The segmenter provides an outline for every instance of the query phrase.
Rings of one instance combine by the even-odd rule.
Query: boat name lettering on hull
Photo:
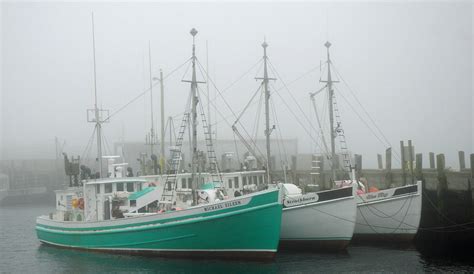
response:
[[[309,203],[313,203],[318,201],[319,200],[319,196],[315,193],[308,193],[310,194],[303,195],[299,197],[295,198],[286,198],[283,203],[284,205],[284,207],[289,207],[301,205]]]
[[[366,197],[366,199],[384,198],[389,196],[389,194],[384,192],[378,192],[380,193],[368,194]]]
[[[204,211],[213,211],[215,210],[227,208],[237,206],[242,204],[243,203],[239,200],[237,201],[227,202],[222,204],[218,204],[205,207],[204,206]]]

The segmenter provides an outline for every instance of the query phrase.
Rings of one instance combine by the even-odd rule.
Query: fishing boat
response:
[[[262,87],[264,88],[265,108],[265,115],[266,159],[266,163],[260,163],[267,168],[261,171],[265,176],[267,186],[274,186],[280,188],[283,193],[282,195],[283,211],[280,241],[280,248],[287,249],[314,250],[322,250],[337,251],[345,249],[348,245],[353,235],[356,215],[355,185],[342,188],[308,193],[303,194],[301,189],[297,185],[287,182],[286,176],[282,183],[273,179],[272,169],[268,159],[271,159],[270,142],[270,135],[273,130],[270,125],[269,110],[269,100],[270,96],[269,85],[269,80],[276,80],[268,77],[267,59],[268,61],[267,50],[268,45],[265,41],[262,45],[264,53],[263,58],[263,77],[258,79],[262,80]],[[234,131],[239,138],[246,146],[252,155],[258,155],[246,141],[239,132],[236,126],[238,119],[232,127]]]
[[[369,241],[383,242],[387,241],[400,242],[412,241],[418,230],[421,214],[421,194],[422,190],[420,180],[415,184],[381,190],[373,188],[369,188],[359,181],[356,181],[355,175],[351,173],[351,180],[336,180],[335,168],[338,164],[335,149],[335,139],[339,136],[341,144],[343,167],[353,171],[350,155],[347,150],[347,143],[345,137],[344,131],[341,126],[340,117],[334,95],[333,84],[337,82],[332,79],[331,70],[332,63],[330,57],[329,49],[332,43],[326,41],[325,46],[327,49],[327,70],[328,72],[327,81],[320,81],[327,84],[320,90],[311,94],[311,97],[320,131],[322,132],[322,127],[313,97],[326,88],[329,93],[328,98],[329,120],[331,131],[331,171],[332,175],[331,180],[335,189],[352,185],[356,185],[357,189],[356,202],[357,200],[357,217],[354,232],[354,241],[363,243]],[[323,145],[327,148],[326,141],[321,133]]]
[[[391,242],[396,243],[411,242],[416,235],[420,224],[422,200],[422,192],[421,181],[418,181],[416,184],[365,193],[361,193],[357,195],[357,221],[354,234],[354,241],[363,243],[366,242]]]
[[[205,189],[198,189],[198,174],[197,147],[194,151],[191,177],[192,197],[192,204],[184,208],[176,207],[176,189],[178,169],[164,176],[163,182],[150,182],[143,178],[124,177],[123,170],[113,163],[114,157],[109,157],[109,167],[108,174],[113,178],[105,178],[83,181],[81,186],[72,187],[56,192],[56,212],[43,216],[39,216],[36,221],[36,230],[39,241],[54,246],[88,250],[126,253],[150,253],[163,256],[184,257],[214,257],[264,259],[274,257],[278,247],[281,225],[282,207],[279,189],[262,191],[239,197],[227,198],[221,182],[210,182],[212,187]],[[193,110],[191,114],[193,127],[193,144],[196,145],[196,108],[198,101],[196,73],[195,38],[197,31],[192,29],[193,42],[192,51],[192,63],[193,75],[190,81]],[[102,172],[101,137],[101,125],[108,117],[104,119],[98,109],[96,96],[94,112],[97,137],[100,176]]]

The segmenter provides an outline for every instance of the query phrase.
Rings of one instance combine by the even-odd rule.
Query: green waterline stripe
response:
[[[321,237],[315,238],[310,237],[306,238],[280,238],[280,241],[323,241],[340,240],[350,240],[353,238],[351,237]]]
[[[223,213],[215,215],[207,216],[195,216],[190,219],[180,220],[162,224],[163,223],[154,224],[138,225],[130,227],[130,225],[122,225],[123,228],[102,229],[98,230],[94,230],[94,228],[88,228],[87,230],[81,229],[73,230],[67,229],[67,230],[60,227],[56,227],[44,226],[40,224],[37,224],[36,229],[41,231],[59,234],[69,235],[70,234],[105,234],[127,232],[131,232],[140,231],[158,228],[163,228],[170,227],[178,225],[184,225],[192,223],[208,221],[220,218],[224,218],[230,216],[243,214],[248,212],[255,211],[267,208],[274,207],[279,207],[281,210],[281,205],[277,202],[275,203],[269,204],[228,212]]]
[[[114,249],[106,248],[97,248],[79,247],[68,245],[58,244],[44,240],[40,240],[41,242],[52,245],[57,246],[80,249],[85,250],[110,250],[133,251],[138,251],[161,252],[277,252],[277,249],[163,249],[141,248],[112,248]]]
[[[83,231],[92,230],[105,230],[126,227],[147,225],[151,224],[171,222],[172,221],[177,221],[189,218],[189,216],[180,216],[178,217],[174,217],[167,219],[154,220],[145,222],[142,222],[134,224],[114,225],[102,227],[87,227],[79,228],[61,227],[60,230],[68,230],[72,231],[85,230]],[[279,191],[272,191],[259,196],[252,196],[248,204],[242,206],[232,207],[223,209],[219,211],[226,212],[231,212],[237,208],[246,208],[255,207],[254,203],[255,204],[262,203],[261,199],[266,200],[267,196],[276,195],[277,197],[274,199],[277,201],[271,204],[278,203],[278,192]],[[57,229],[57,226],[52,226],[44,224],[38,224],[37,222],[37,226],[41,226],[45,228]],[[214,211],[206,212],[195,213],[196,215],[201,214],[205,217],[205,216],[212,215]],[[93,221],[99,223],[102,221]],[[81,223],[86,223],[85,221]]]

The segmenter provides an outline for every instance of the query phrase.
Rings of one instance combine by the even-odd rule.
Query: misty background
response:
[[[426,162],[428,152],[446,153],[447,166],[458,167],[457,150],[474,153],[473,38],[473,3],[469,1],[434,2],[330,3],[323,2],[279,3],[214,3],[210,2],[174,3],[71,3],[49,2],[17,3],[1,2],[1,64],[0,159],[54,158],[56,136],[68,154],[82,155],[95,125],[87,122],[86,109],[93,108],[94,96],[91,13],[94,12],[96,46],[98,105],[114,113],[149,87],[148,44],[150,40],[152,55],[152,75],[158,78],[160,69],[167,75],[190,58],[192,41],[189,31],[193,27],[197,29],[196,52],[201,64],[206,65],[206,40],[208,45],[209,75],[235,112],[241,111],[260,84],[253,77],[262,77],[263,71],[256,68],[246,74],[263,56],[261,44],[265,38],[268,44],[268,56],[279,75],[270,72],[270,77],[279,78],[273,83],[272,98],[278,117],[277,129],[283,138],[298,138],[298,153],[321,152],[285,105],[289,104],[303,124],[308,124],[291,96],[293,96],[307,116],[314,120],[308,93],[322,88],[319,78],[326,79],[325,71],[317,68],[326,58],[325,41],[330,40],[332,62],[350,88],[341,81],[335,90],[350,151],[364,155],[364,167],[376,167],[376,153],[383,153],[387,146],[377,139],[341,97],[345,98],[364,114],[352,95],[351,89],[397,152],[400,140],[412,139],[417,153],[423,153]],[[150,98],[148,93],[115,115],[103,129],[109,144],[122,141],[145,142],[145,135],[150,129]],[[165,79],[165,116],[173,116],[178,127],[189,92],[189,84],[180,81],[191,77],[183,68]],[[212,109],[212,118],[219,139],[234,139],[230,125],[235,120],[211,83],[210,92],[223,117]],[[159,131],[159,84],[154,89],[155,130]],[[252,129],[255,117],[249,111],[241,122]],[[317,96],[318,104],[323,105],[324,95]],[[198,81],[206,79],[198,72]],[[264,137],[261,123],[259,137]],[[242,79],[232,86],[243,75]]]

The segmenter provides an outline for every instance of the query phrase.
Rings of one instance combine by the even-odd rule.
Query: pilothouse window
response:
[[[129,182],[128,184],[127,182],[127,192],[134,192],[134,186],[133,182]]]
[[[112,193],[112,184],[110,183],[106,183],[104,187],[105,188],[104,192],[107,193]]]
[[[122,183],[117,183],[116,185],[117,191],[124,191],[124,184]]]

